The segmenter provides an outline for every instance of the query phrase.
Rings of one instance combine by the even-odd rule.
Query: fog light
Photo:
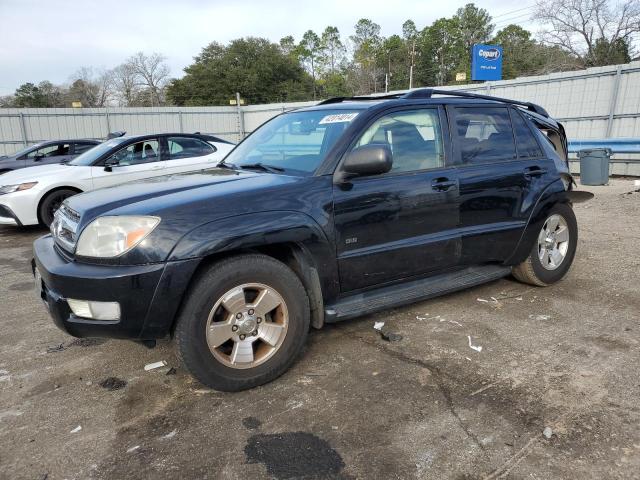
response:
[[[121,310],[118,302],[104,302],[81,300],[71,299],[67,299],[68,304],[75,315],[79,317],[97,320],[104,320],[109,321],[120,320]]]

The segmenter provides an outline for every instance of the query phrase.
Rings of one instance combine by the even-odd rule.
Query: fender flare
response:
[[[296,272],[311,295],[312,306],[319,311],[324,311],[319,306],[324,299],[336,295],[339,290],[339,284],[337,276],[337,261],[334,248],[321,226],[311,217],[305,213],[293,211],[270,211],[245,214],[223,218],[201,225],[183,236],[169,254],[168,261],[176,261],[242,251],[249,251],[271,246],[285,244],[294,246],[293,256],[297,262],[301,264],[303,271]],[[320,318],[313,322],[318,329],[323,322]]]
[[[559,203],[571,204],[569,193],[571,192],[566,191],[562,180],[558,179],[547,186],[543,191],[536,202],[528,219],[520,239],[513,253],[504,263],[506,265],[517,265],[526,259],[536,239],[544,221],[547,217],[549,210]]]

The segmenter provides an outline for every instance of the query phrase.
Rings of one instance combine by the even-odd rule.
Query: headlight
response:
[[[77,255],[89,257],[111,258],[119,256],[132,249],[144,240],[160,222],[160,218],[148,216],[105,216],[93,220],[81,233],[76,250]]]
[[[35,186],[39,182],[31,182],[27,183],[13,185],[0,186],[0,195],[3,194],[13,193],[19,191],[27,190]]]

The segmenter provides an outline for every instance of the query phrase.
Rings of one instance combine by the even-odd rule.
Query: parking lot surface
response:
[[[33,292],[30,268],[31,242],[46,230],[0,227],[0,479],[220,478],[229,479],[259,478],[512,479],[640,478],[640,253],[640,193],[630,180],[619,179],[604,187],[580,187],[595,193],[595,200],[575,207],[581,234],[575,264],[565,281],[547,289],[527,286],[508,278],[476,288],[311,332],[309,343],[299,362],[284,376],[266,386],[239,393],[220,393],[202,387],[180,368],[168,341],[151,350],[127,341],[74,339],[56,329]],[[374,322],[385,322],[385,329],[403,336],[399,341],[386,342],[373,328]],[[144,365],[164,359],[168,366],[146,371]]]

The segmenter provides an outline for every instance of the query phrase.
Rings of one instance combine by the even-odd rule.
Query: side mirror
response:
[[[393,163],[391,150],[387,145],[373,144],[368,144],[354,149],[349,152],[342,165],[342,170],[346,177],[351,176],[365,176],[382,174],[390,171]]]
[[[113,168],[113,167],[118,166],[119,162],[115,160],[110,158],[111,159],[107,159],[104,164],[104,171],[108,172],[112,172]]]
[[[44,155],[42,154],[36,154],[34,157],[34,161],[41,161],[44,157]]]

